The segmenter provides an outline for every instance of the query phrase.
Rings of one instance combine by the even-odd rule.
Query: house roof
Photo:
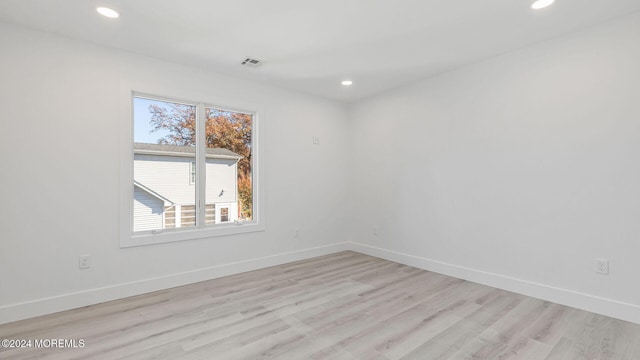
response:
[[[191,146],[166,145],[162,144],[134,143],[134,153],[139,154],[173,156],[193,157],[195,153],[195,147]],[[211,158],[226,159],[241,160],[242,156],[224,148],[206,148],[206,157]]]
[[[165,207],[168,204],[174,204],[174,202],[160,194],[152,190],[146,186],[135,180],[134,181],[134,186],[139,188],[151,195],[159,199],[165,203]]]

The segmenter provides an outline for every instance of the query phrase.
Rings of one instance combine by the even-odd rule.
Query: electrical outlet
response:
[[[299,238],[300,234],[300,229],[295,229],[294,234],[294,238]]]
[[[372,232],[374,236],[377,236],[378,235],[378,231],[377,227],[373,227],[373,228]]]
[[[320,140],[319,136],[313,136],[313,144],[318,145],[320,144]]]
[[[596,259],[596,273],[605,275],[609,275],[609,261],[606,259]]]
[[[91,261],[90,255],[80,255],[79,258],[79,269],[87,269],[91,267]]]

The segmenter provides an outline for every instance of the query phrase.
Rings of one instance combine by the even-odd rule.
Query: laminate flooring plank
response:
[[[344,322],[339,322],[337,326],[323,327],[317,330],[322,334],[329,337],[342,338],[336,344],[313,355],[312,358],[324,357],[334,352],[337,348],[348,349],[349,352],[359,354],[371,350],[375,350],[386,355],[382,350],[386,350],[394,343],[405,341],[405,337],[417,333],[427,337],[426,333],[433,333],[459,319],[452,313],[457,312],[461,315],[476,308],[478,305],[471,301],[466,300],[462,295],[468,296],[469,292],[465,287],[476,287],[473,283],[463,282],[463,286],[456,287],[436,294],[430,298],[424,297],[418,302],[407,302],[405,298],[398,302],[387,304],[370,312],[366,312],[366,316],[358,318],[358,321]]]
[[[423,301],[440,296],[445,296],[451,292],[459,291],[457,285],[463,282],[459,280],[447,281],[448,286],[440,286],[437,291],[429,289],[423,289],[412,294],[394,291],[380,294],[371,298],[364,296],[351,307],[343,308],[342,310],[332,314],[330,309],[322,313],[320,317],[315,315],[312,322],[308,321],[303,318],[303,321],[314,328],[318,332],[336,338],[340,338],[346,333],[357,332],[362,331],[419,304],[418,298]]]
[[[555,345],[550,352],[545,358],[545,360],[569,360],[574,348],[573,341],[563,336]]]
[[[529,344],[525,336],[523,339],[522,335],[526,330],[550,305],[550,303],[531,298],[525,298],[519,305],[515,307],[495,323],[484,331],[472,342],[460,350],[465,358],[494,360],[502,357],[506,358],[509,353],[514,352],[518,353],[519,348],[529,345],[533,346],[533,342]]]
[[[188,345],[184,346],[186,351],[190,351],[195,347],[203,346],[210,343],[214,343],[220,339],[255,326],[260,326],[273,320],[282,318],[279,312],[285,311],[281,308],[274,311],[270,310],[265,307],[262,312],[243,313],[241,308],[236,309],[245,319],[233,324],[228,324],[224,327],[220,327],[197,334],[197,339],[193,338],[187,339],[181,337],[180,341]],[[334,292],[338,296],[344,296],[348,295],[350,291],[354,293],[361,291],[362,287],[346,282],[341,283],[337,283],[331,286],[321,288],[314,294],[305,293],[308,297],[306,302],[299,298],[292,299],[291,307],[296,310],[287,309],[288,312],[295,311],[299,311],[309,306],[313,306],[317,302],[327,301],[331,298],[327,292]],[[174,333],[173,337],[176,337]]]
[[[492,297],[485,300],[479,308],[456,323],[441,332],[434,337],[425,341],[402,358],[419,360],[423,359],[438,360],[449,359],[463,347],[478,337],[478,335],[492,325],[519,304],[523,298],[508,296],[499,291],[491,291]]]
[[[167,310],[167,314],[173,314],[165,321],[148,321],[140,322],[128,327],[117,327],[110,331],[106,331],[96,336],[91,336],[91,333],[85,335],[91,340],[98,344],[91,348],[96,349],[109,346],[116,347],[122,332],[127,333],[127,339],[129,343],[133,343],[140,346],[138,342],[150,337],[167,332],[172,336],[176,336],[180,333],[199,332],[202,327],[213,324],[217,325],[216,328],[222,325],[229,325],[225,319],[234,319],[234,317],[228,317],[228,313],[235,314],[239,304],[241,306],[246,304],[246,302],[240,302],[226,301],[222,303],[218,303],[215,312],[211,311],[205,316],[205,311],[209,309],[208,306],[203,306],[199,296],[197,300],[189,304],[183,304],[183,312],[175,314]],[[260,288],[252,295],[260,299],[275,297],[281,296],[282,293],[288,293],[291,289],[273,286],[268,286],[265,288]],[[239,316],[240,320],[244,320],[244,317]],[[210,298],[208,302],[213,302]],[[202,319],[207,319],[204,323]]]
[[[355,321],[359,318],[367,316],[384,313],[390,316],[395,312],[399,312],[421,300],[425,300],[437,296],[446,289],[451,291],[464,281],[445,277],[434,277],[431,273],[425,272],[422,277],[416,278],[412,281],[408,282],[399,281],[393,285],[386,288],[377,288],[373,291],[361,292],[358,298],[350,302],[338,305],[329,304],[329,306],[313,308],[299,315],[303,322],[313,324],[318,331],[323,331],[323,327],[338,324]],[[423,286],[417,286],[417,282]]]
[[[422,303],[433,313],[429,317],[423,318],[421,322],[412,327],[402,324],[395,329],[393,335],[381,338],[375,348],[379,352],[391,359],[398,359],[402,358],[426,342],[452,327],[466,317],[476,312],[482,307],[480,299],[485,299],[485,296],[491,294],[493,290],[485,287],[480,287],[475,284],[466,282],[468,290],[462,290],[466,287],[461,286],[457,289],[463,291],[460,293],[456,292],[450,293],[448,298],[444,298],[440,301],[431,299]],[[455,299],[459,299],[463,302],[460,307],[456,307]]]

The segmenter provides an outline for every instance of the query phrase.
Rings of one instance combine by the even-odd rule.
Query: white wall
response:
[[[21,318],[114,298],[335,251],[341,246],[326,246],[345,241],[345,228],[341,212],[347,192],[347,162],[345,156],[347,140],[346,110],[344,106],[317,98],[136,55],[0,23],[0,149],[2,168],[0,175],[0,323]],[[264,164],[267,230],[263,232],[125,249],[119,248],[120,148],[124,86],[139,84],[146,89],[167,88],[187,94],[204,94],[209,102],[220,98],[257,104],[263,108],[264,151],[262,160]],[[91,254],[92,269],[78,270],[79,254]],[[321,136],[321,145],[312,145],[313,135]],[[299,238],[294,238],[295,228],[300,228]]]
[[[352,236],[358,250],[494,285],[640,322],[640,134],[640,15],[636,15],[494,58],[355,104],[351,109],[353,214],[354,228]],[[595,258],[610,259],[610,277],[595,274]]]

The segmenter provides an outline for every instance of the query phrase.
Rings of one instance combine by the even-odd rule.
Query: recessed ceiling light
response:
[[[545,8],[549,6],[554,3],[555,0],[536,0],[531,6],[531,8],[536,10],[539,9]]]
[[[350,80],[345,80],[340,83],[344,86],[349,86],[353,84],[354,83]]]
[[[119,17],[119,13],[116,11],[112,9],[104,7],[99,7],[95,10],[97,10],[97,12],[106,17],[111,18],[117,18]]]

